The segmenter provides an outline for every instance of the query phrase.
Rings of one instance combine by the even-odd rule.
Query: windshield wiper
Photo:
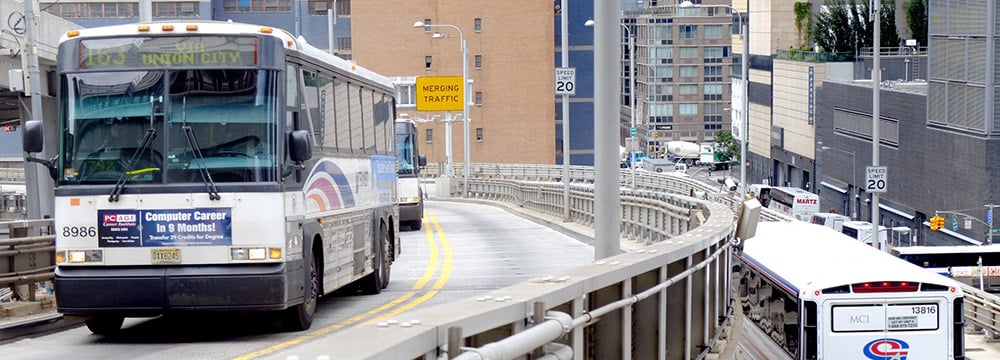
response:
[[[118,202],[120,194],[124,189],[126,183],[133,173],[133,168],[146,150],[149,149],[157,133],[155,129],[151,128],[146,131],[146,132],[140,145],[126,164],[124,169],[109,197],[109,202]]]
[[[206,187],[209,195],[209,200],[220,200],[221,198],[215,185],[207,168],[207,164],[205,161],[199,145],[191,127],[187,124],[186,117],[186,97],[182,97],[182,130],[189,146],[192,150],[193,155],[197,161],[200,161],[199,172]]]

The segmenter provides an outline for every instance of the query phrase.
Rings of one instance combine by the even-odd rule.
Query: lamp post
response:
[[[449,24],[426,24],[422,21],[418,21],[413,24],[413,28],[442,27],[446,27],[454,29],[459,33],[462,57],[463,99],[463,119],[464,127],[463,131],[464,137],[463,141],[464,147],[464,166],[463,197],[468,196],[468,184],[470,176],[470,152],[469,129],[470,123],[469,119],[468,56],[468,48],[462,30],[457,26]],[[446,160],[446,166],[450,176],[451,162],[451,153],[450,149],[451,137],[450,118],[446,124],[446,137],[447,141]],[[435,33],[434,38],[441,38],[444,36]]]
[[[636,109],[635,102],[635,64],[634,60],[635,56],[634,37],[629,27],[623,23],[619,23],[625,31],[628,39],[629,59],[629,79],[630,83],[629,87],[630,107],[630,134],[632,149],[629,150],[628,157],[630,166],[632,187],[636,188],[636,174],[634,152],[636,150],[637,136],[632,136],[632,131],[636,129],[636,118],[635,113]],[[590,27],[594,26],[594,20],[587,20],[584,25]]]
[[[746,163],[747,143],[749,139],[749,100],[748,57],[749,52],[748,43],[748,24],[744,21],[740,12],[735,8],[729,5],[719,4],[693,4],[690,0],[685,0],[679,6],[682,8],[720,7],[729,9],[735,13],[739,19],[740,27],[740,39],[742,44],[741,65],[741,79],[743,83],[744,92],[741,101],[741,110],[742,136],[740,155],[740,177],[739,191],[740,200],[746,193],[747,186],[746,183]]]
[[[856,153],[853,151],[849,151],[833,147],[827,146],[823,146],[820,142],[821,150],[834,150],[849,154],[851,155],[852,161],[852,166],[851,170],[852,174],[852,179],[851,186],[857,189],[856,176]],[[851,218],[854,219],[855,218],[856,206],[850,206],[848,211],[851,211]],[[853,203],[853,194],[848,193],[849,203]]]

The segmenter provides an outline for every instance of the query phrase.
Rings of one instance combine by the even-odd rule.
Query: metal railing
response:
[[[0,234],[6,234],[4,238],[0,238],[0,288],[10,289],[9,296],[13,299],[35,301],[35,290],[38,283],[54,279],[54,258],[55,254],[54,237],[51,231],[53,220],[48,218],[43,220],[35,220],[0,222]],[[18,287],[26,287],[25,295],[21,296]]]

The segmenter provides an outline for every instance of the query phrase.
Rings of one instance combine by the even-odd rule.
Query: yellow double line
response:
[[[448,280],[451,274],[453,261],[453,254],[447,239],[434,214],[428,211],[423,219],[427,242],[430,251],[428,264],[423,274],[408,292],[381,306],[345,320],[254,352],[235,358],[235,360],[249,360],[268,355],[289,347],[361,322],[368,324],[377,322],[399,314],[411,309],[435,296]],[[429,290],[423,290],[438,272],[439,265],[441,270],[436,280]],[[436,231],[440,246],[435,241],[435,233],[432,229]],[[423,291],[427,291],[418,297],[413,298]],[[443,262],[441,256],[443,251]]]

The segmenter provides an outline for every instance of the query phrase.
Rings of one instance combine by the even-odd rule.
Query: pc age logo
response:
[[[885,338],[873,340],[864,346],[864,353],[867,358],[874,360],[907,360],[909,346],[907,342],[897,339]]]

